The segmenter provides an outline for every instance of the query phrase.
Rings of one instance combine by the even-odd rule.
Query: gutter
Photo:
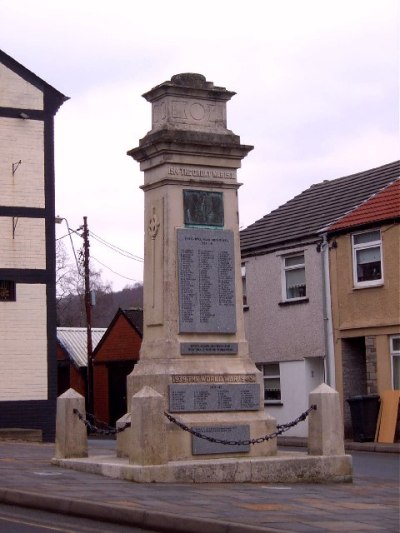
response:
[[[323,310],[324,330],[325,348],[326,358],[325,362],[326,378],[326,383],[334,389],[336,389],[335,370],[334,340],[333,331],[332,314],[331,301],[330,284],[329,261],[329,244],[327,238],[327,233],[322,233],[321,254],[322,274],[323,296]]]

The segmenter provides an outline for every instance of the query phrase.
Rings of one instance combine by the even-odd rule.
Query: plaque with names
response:
[[[181,355],[234,355],[238,353],[238,343],[181,343],[180,347],[181,349]]]
[[[192,427],[191,429],[203,435],[225,441],[246,441],[250,439],[250,429],[248,425],[242,425],[238,426],[210,426]],[[234,453],[241,452],[250,452],[250,444],[231,444],[215,443],[192,435],[192,451],[193,455],[210,454]]]
[[[236,328],[234,248],[233,234],[232,230],[183,229],[177,229],[178,261],[179,313],[179,333],[236,333]]]
[[[259,409],[260,405],[260,386],[256,383],[249,383],[245,384],[215,384],[211,385],[207,384],[169,384],[169,412],[213,412],[236,411],[255,411]]]

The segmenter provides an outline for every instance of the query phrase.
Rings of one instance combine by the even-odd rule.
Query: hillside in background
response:
[[[135,284],[137,285],[125,287],[122,291],[114,292],[107,290],[99,290],[95,291],[95,305],[92,306],[92,327],[108,327],[111,321],[119,308],[125,309],[132,308],[143,308],[143,288],[142,284]],[[73,294],[69,294],[57,299],[57,326],[72,327],[82,327],[86,326],[86,317],[84,299],[83,295]]]

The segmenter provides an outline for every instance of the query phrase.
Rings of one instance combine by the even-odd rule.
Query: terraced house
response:
[[[381,230],[374,220],[362,221],[361,231],[366,233],[360,237],[351,237],[352,231],[346,228],[346,236],[338,238],[345,228],[332,225],[400,177],[400,162],[396,161],[380,167],[316,184],[241,231],[242,276],[245,295],[245,327],[251,356],[264,376],[265,400],[266,410],[281,423],[291,421],[308,406],[308,394],[316,386],[324,381],[341,392],[344,407],[346,398],[362,391],[368,392],[367,379],[359,375],[359,381],[365,382],[361,388],[349,376],[344,376],[348,363],[343,364],[342,349],[337,347],[343,339],[343,346],[371,341],[370,337],[377,334],[377,329],[366,330],[375,318],[380,321],[380,332],[386,336],[386,341],[380,336],[376,340],[379,346],[386,342],[385,356],[380,363],[381,372],[375,383],[378,390],[389,385],[389,341],[393,350],[398,349],[398,320],[394,317],[399,287],[395,279],[399,256],[394,243],[397,233],[390,220],[384,222],[390,230]],[[364,242],[371,226],[371,239],[379,234],[392,243],[383,252],[386,258],[382,267],[386,281],[380,287],[377,280],[357,281],[357,269],[362,270],[361,262],[375,256],[378,241]],[[298,436],[307,436],[307,424],[301,424],[287,433]],[[358,346],[358,354],[364,360],[360,364],[365,371],[367,366],[366,349]],[[363,308],[364,298],[368,298],[369,314]],[[343,265],[336,261],[344,261],[343,252],[346,248],[347,258]],[[373,306],[384,306],[374,315]],[[372,354],[368,363],[369,367],[374,364]],[[393,369],[399,363],[392,357]],[[346,308],[346,317],[342,313],[343,304]],[[382,318],[390,309],[390,317]]]
[[[330,266],[333,328],[335,351],[337,386],[345,398],[368,395],[381,395],[386,391],[400,389],[400,200],[400,177],[333,224],[328,227],[329,241],[336,244],[330,253]],[[344,403],[345,429],[350,433],[351,419],[349,405]]]
[[[54,116],[59,108],[67,98],[61,93],[5,53],[0,50],[0,369],[0,428],[29,428],[41,430],[44,440],[53,440],[54,432],[57,382],[56,363],[55,282],[55,223]]]

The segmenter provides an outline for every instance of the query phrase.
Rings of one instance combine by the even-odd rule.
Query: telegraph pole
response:
[[[90,288],[89,249],[90,246],[89,241],[89,233],[86,215],[83,218],[84,223],[83,228],[84,252],[84,272],[85,294],[86,327],[87,331],[87,409],[89,413],[94,414],[93,377],[93,360],[92,356],[93,354],[92,337],[91,296]]]

